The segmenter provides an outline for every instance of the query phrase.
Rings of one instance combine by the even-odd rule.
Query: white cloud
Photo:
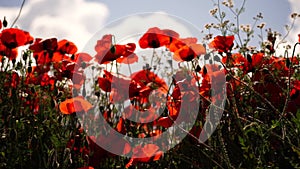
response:
[[[29,0],[25,5],[23,10],[21,16],[16,25],[19,27],[28,31],[35,37],[40,37],[44,38],[49,37],[56,37],[60,39],[65,38],[69,40],[74,42],[81,50],[85,44],[90,37],[103,26],[108,16],[109,12],[108,8],[104,4],[96,2],[88,2],[84,0]],[[0,15],[7,16],[9,21],[9,25],[12,23],[18,12],[19,8],[6,8],[0,7]]]

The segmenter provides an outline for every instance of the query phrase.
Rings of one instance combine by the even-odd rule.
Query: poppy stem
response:
[[[292,74],[291,70],[293,66],[293,59],[295,54],[295,50],[298,44],[300,44],[298,41],[294,46],[293,50],[290,64],[288,68],[289,69],[288,72],[288,83],[287,90],[287,94],[283,110],[282,111],[281,116],[279,120],[281,120],[283,117],[284,113],[286,110],[288,103],[288,102],[290,98],[291,82],[291,76]],[[286,59],[288,59],[287,57]]]
[[[12,28],[19,18],[21,14],[22,10],[26,0],[23,0],[23,1],[20,8],[19,12],[17,16],[13,22],[11,26],[11,28]]]
[[[132,74],[132,72],[129,61],[127,58],[127,63],[130,75]]]

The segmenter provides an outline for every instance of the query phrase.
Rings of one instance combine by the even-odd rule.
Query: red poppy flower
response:
[[[290,93],[290,97],[291,99],[288,106],[287,111],[289,111],[293,113],[295,113],[299,110],[300,106],[300,81],[298,80],[297,80],[293,82],[292,83],[293,86],[291,91]]]
[[[100,88],[101,89],[106,92],[111,92],[111,81],[112,83],[111,79],[110,79],[106,76],[102,77],[98,77],[98,84]]]
[[[118,123],[116,127],[116,130],[120,133],[124,135],[126,134],[125,121],[123,118],[120,118]]]
[[[82,97],[78,96],[70,99],[68,99],[60,103],[59,108],[62,114],[72,114],[78,112],[86,112],[90,110],[93,106],[87,101]]]
[[[144,49],[145,48],[157,48],[162,46],[169,45],[173,39],[179,38],[179,34],[174,31],[167,29],[162,30],[156,27],[155,27],[148,29],[146,33],[140,38],[139,43],[140,47]]]
[[[71,57],[69,57],[73,55],[77,52],[77,48],[76,45],[72,42],[66,40],[62,40],[57,43],[57,45],[58,45],[56,50],[54,52],[52,57],[51,55],[51,61],[54,62],[60,62],[64,60],[71,60]]]
[[[125,57],[121,57],[116,60],[119,64],[120,63],[130,64],[134,63],[138,61],[138,56],[134,53],[130,54],[129,55]]]
[[[88,136],[87,139],[92,156],[90,157],[89,158],[89,165],[94,166],[99,166],[99,164],[101,161],[103,159],[110,156],[114,156],[116,155],[109,152],[114,152],[117,154],[129,154],[127,153],[131,152],[131,147],[129,143],[125,140],[118,138],[118,136],[117,136],[111,132],[106,136],[104,135],[100,135],[96,137],[94,136]],[[111,149],[107,150],[106,150],[99,146],[99,142],[100,143],[103,145],[105,145]]]
[[[172,42],[168,45],[165,46],[172,52],[174,52],[181,48],[181,47],[192,44],[196,44],[197,42],[197,38],[193,38],[192,37],[188,38],[176,38],[178,39],[173,38]]]
[[[112,61],[117,60],[117,62],[122,63],[124,60],[126,58],[129,56],[131,56],[133,60],[133,62],[135,62],[137,61],[137,57],[134,53],[136,46],[134,43],[128,43],[125,45],[115,45],[106,53],[104,57],[100,63],[106,63]]]
[[[39,75],[38,79],[38,83],[42,86],[50,86],[50,89],[53,90],[55,85],[56,79],[55,81],[55,77],[51,76],[48,75],[48,73],[44,73],[44,74]]]
[[[73,57],[75,58],[72,58],[76,63],[81,64],[84,62],[85,63],[90,62],[92,60],[92,56],[91,56],[87,53],[78,53]]]
[[[157,120],[156,125],[161,126],[167,128],[168,128],[172,126],[174,121],[169,117],[161,117]]]
[[[248,73],[247,72],[249,68],[249,64],[248,60],[241,54],[239,53],[236,53],[232,54],[232,55],[228,57],[228,56],[223,57],[222,60],[223,63],[226,64],[234,66],[242,70],[243,70],[244,73]]]
[[[58,45],[57,39],[56,38],[52,38],[43,40],[39,38],[36,38],[34,43],[33,44],[29,46],[29,50],[30,48],[33,52],[34,53],[38,53],[44,51],[44,50],[49,51],[55,51],[57,49]]]
[[[130,79],[124,75],[118,74],[117,75],[112,73],[105,70],[104,69],[104,73],[103,77],[98,77],[98,84],[101,90],[102,90],[105,92],[111,92],[110,95],[110,100],[113,102],[121,102],[126,100],[129,99],[128,92],[128,88],[130,83]]]
[[[146,110],[141,108],[143,106],[138,106],[128,105],[124,110],[124,115],[126,119],[129,119],[134,121],[138,121],[140,123],[148,123],[153,121],[159,117],[160,116],[156,113],[156,109],[152,107],[151,107]]]
[[[128,168],[133,165],[137,164],[139,162],[147,162],[156,161],[160,159],[162,157],[163,153],[164,152],[160,151],[158,146],[154,144],[147,144],[143,146],[140,145],[132,149],[133,153],[132,157],[128,163],[126,164],[126,168]]]
[[[144,84],[146,86],[150,87],[152,89],[157,89],[165,93],[167,93],[168,89],[168,87],[165,81],[159,77],[154,73],[148,70],[143,70],[136,72],[131,75],[131,80],[139,84]]]
[[[101,160],[102,160],[107,157],[108,157],[108,152],[104,149],[101,147],[96,143],[99,138],[94,136],[87,136],[87,140],[89,147],[91,154],[90,152],[91,156],[89,158],[89,165],[92,166],[98,166],[100,164]]]
[[[2,44],[1,40],[0,42],[0,60],[2,60],[2,57],[5,56],[11,60],[13,60],[17,58],[18,53],[18,49],[16,48],[11,49]]]
[[[112,84],[112,90],[110,96],[110,98],[111,102],[115,103],[118,102],[122,102],[128,99],[129,99],[128,87],[129,87],[130,82],[130,78],[127,77],[123,75],[119,74],[120,75],[115,75],[113,76],[111,84]]]
[[[213,85],[215,90],[214,92],[219,92],[223,90],[217,91],[216,89],[222,89],[223,84],[224,86],[225,78],[224,80],[225,76],[224,70],[220,70],[220,68],[218,64],[206,64],[202,70],[201,75],[202,75],[202,79],[200,89],[200,94],[204,97],[209,98],[210,96],[210,90]]]
[[[85,74],[84,76],[83,72],[79,71],[75,72],[73,72],[72,80],[73,84],[73,87],[78,90],[79,89],[80,89],[83,84],[85,79]]]
[[[206,51],[203,45],[199,44],[189,44],[191,45],[186,45],[182,47],[176,51],[175,51],[174,55],[174,59],[178,61],[191,61],[198,56],[199,56],[206,53]]]
[[[150,93],[155,92],[156,96],[162,97],[167,93],[168,89],[168,87],[164,80],[159,77],[154,73],[148,70],[143,70],[136,72],[131,75],[131,80],[129,88],[129,97],[139,111],[141,109],[149,109],[151,105],[149,103],[149,99]],[[142,107],[138,105],[143,105],[146,107]]]
[[[272,67],[278,70],[288,70],[288,67],[286,65],[286,59],[281,57],[272,56],[268,61],[267,65],[268,64],[272,65]]]
[[[234,37],[233,35],[229,36],[216,36],[214,39],[209,45],[210,48],[215,48],[213,49],[219,50],[217,51],[221,53],[223,52],[227,52],[231,50],[234,44],[233,45]]]
[[[251,60],[253,61],[251,63],[252,67],[259,68],[263,63],[264,54],[262,53],[255,53],[257,54],[253,54]]]
[[[298,41],[300,44],[300,34],[298,34]]]
[[[71,55],[76,53],[78,49],[77,50],[77,46],[74,43],[69,41],[65,39],[61,40],[58,43],[58,47],[57,51],[58,51],[62,54],[71,54]]]
[[[20,77],[17,72],[12,72],[9,76],[9,74],[6,75],[10,82],[5,84],[5,86],[11,86],[13,88],[17,88],[18,84],[19,86],[20,81]]]
[[[55,69],[54,73],[55,77],[59,80],[63,80],[63,78],[71,79],[73,78],[73,74],[76,73],[82,72],[83,71],[78,69],[81,67],[76,64],[76,63],[69,60],[64,60],[60,62],[53,62],[52,64],[54,69]]]
[[[129,56],[132,57],[133,57],[134,60],[130,62],[134,62],[137,61],[137,57],[135,55],[131,55],[134,54],[135,47],[137,46],[133,43],[128,43],[125,45],[118,45],[120,44],[113,45],[110,42],[111,46],[108,46],[107,43],[109,42],[105,42],[105,44],[107,48],[103,47],[97,47],[97,54],[95,55],[95,59],[97,62],[101,64],[105,64],[115,60],[117,60],[117,62],[121,63],[125,60],[123,59]]]
[[[96,45],[95,46],[95,50],[97,53],[102,52],[106,50],[109,50],[110,49],[112,45],[112,41],[113,35],[109,34],[105,35],[101,38],[103,39],[98,40]]]
[[[3,44],[7,47],[11,49],[21,46],[29,44],[33,42],[33,38],[28,32],[15,28],[7,28],[9,29],[4,29],[0,35],[0,39]]]
[[[53,38],[42,40],[38,38],[38,39],[35,40],[34,44],[28,47],[33,51],[33,55],[36,60],[38,65],[42,65],[49,64],[52,60],[54,52],[57,50],[58,44],[57,39],[55,38]]]

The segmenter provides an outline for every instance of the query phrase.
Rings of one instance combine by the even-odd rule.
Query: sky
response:
[[[99,32],[110,32],[113,34],[121,32],[122,35],[144,32],[146,27],[155,24],[160,24],[172,28],[181,29],[183,33],[191,30],[184,30],[184,27],[191,28],[199,32],[204,29],[204,25],[216,21],[209,13],[210,9],[214,8],[213,4],[213,0],[189,0],[185,1],[173,0],[153,0],[149,1],[141,0],[128,0],[124,1],[110,0],[26,0],[25,4],[20,17],[15,26],[28,31],[35,37],[47,38],[50,37],[56,37],[60,39],[67,39],[74,42],[81,50],[85,47],[91,38],[101,38]],[[284,25],[290,24],[290,13],[295,12],[300,13],[300,0],[247,0],[245,6],[246,10],[241,16],[241,24],[249,24],[253,23],[253,17],[260,12],[263,14],[264,18],[261,22],[266,23],[266,28],[271,28],[283,34],[285,33]],[[6,16],[10,26],[17,15],[23,0],[0,0],[0,19]],[[295,27],[287,38],[288,41],[292,43],[298,40],[298,33],[300,33],[300,17],[296,23]],[[241,0],[235,0],[236,8],[240,5]],[[193,35],[196,33],[190,32],[186,36]]]

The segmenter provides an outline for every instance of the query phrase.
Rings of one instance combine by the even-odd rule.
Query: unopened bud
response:
[[[3,27],[7,27],[8,23],[6,19],[6,18],[5,16],[2,23],[3,25]]]

